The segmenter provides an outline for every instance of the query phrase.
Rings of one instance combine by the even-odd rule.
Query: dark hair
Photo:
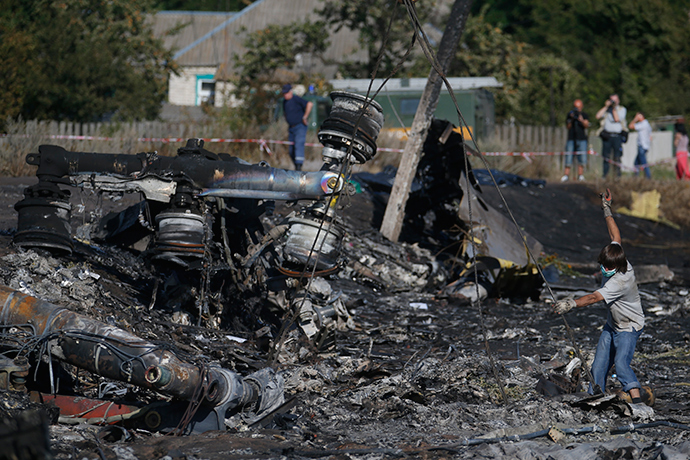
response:
[[[598,257],[598,262],[606,268],[611,269],[615,268],[619,273],[627,273],[627,260],[621,244],[610,243],[602,249]]]
[[[675,131],[687,135],[687,133],[686,128],[684,123],[676,123],[674,126]]]

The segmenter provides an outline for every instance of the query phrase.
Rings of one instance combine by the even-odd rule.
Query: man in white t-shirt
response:
[[[615,363],[617,377],[624,391],[628,392],[634,404],[641,404],[640,384],[630,365],[632,361],[636,343],[644,328],[645,320],[633,268],[627,259],[621,245],[621,236],[611,212],[612,195],[607,188],[606,194],[602,194],[602,205],[611,242],[601,250],[598,260],[603,277],[601,287],[593,293],[574,299],[564,299],[554,303],[554,312],[562,314],[576,307],[585,307],[604,300],[608,311],[607,320],[600,336],[591,370],[593,381],[590,385],[589,393],[594,393],[598,387],[604,392],[608,373]]]
[[[603,173],[603,177],[606,177],[609,171],[610,163],[614,174],[617,178],[621,175],[621,171],[620,167],[622,154],[622,132],[626,125],[626,121],[627,109],[620,104],[620,97],[616,94],[612,94],[606,101],[604,105],[596,114],[596,119],[603,120],[603,130],[600,135],[602,139]]]
[[[630,130],[636,130],[638,134],[637,142],[638,152],[634,164],[636,168],[636,176],[640,170],[643,170],[646,178],[651,179],[651,174],[647,162],[646,155],[651,146],[652,128],[649,122],[645,118],[642,112],[637,112],[637,113],[628,126]]]

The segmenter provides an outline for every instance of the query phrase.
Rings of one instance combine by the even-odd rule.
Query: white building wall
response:
[[[192,106],[196,106],[197,86],[197,75],[215,75],[217,68],[214,66],[206,66],[202,67],[185,67],[180,70],[180,75],[170,74],[169,87],[168,102],[173,105]]]
[[[229,82],[217,81],[216,84],[216,90],[215,107],[222,107],[227,106],[233,108],[241,105],[242,101],[237,99],[232,93],[235,89],[235,85]]]

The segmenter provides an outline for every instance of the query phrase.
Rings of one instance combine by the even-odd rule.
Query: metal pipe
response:
[[[651,428],[662,426],[666,426],[683,430],[690,431],[690,426],[685,424],[678,423],[665,420],[661,420],[648,423],[641,423],[625,425],[617,427],[611,429],[611,434],[620,434],[634,431],[638,429]]]
[[[195,186],[202,190],[202,196],[234,196],[244,198],[280,199],[319,198],[341,190],[344,182],[340,175],[328,171],[308,172],[294,171],[249,164],[216,158],[203,154],[187,154],[174,157],[162,157],[149,153],[140,153],[135,155],[117,154],[106,154],[68,151],[61,147],[50,145],[41,145],[37,154],[33,153],[26,156],[27,163],[38,167],[36,175],[42,179],[110,174],[122,176],[125,180],[134,181],[141,180],[149,176],[176,178],[186,177],[192,181]],[[85,182],[75,178],[75,184]]]
[[[218,179],[211,187],[204,189],[200,196],[214,196],[240,198],[271,199],[281,199],[286,200],[315,198],[322,197],[341,190],[344,182],[339,174],[327,171],[311,172],[304,172],[262,167],[254,167],[249,169],[238,170]]]
[[[205,371],[195,365],[181,360],[174,354],[121,329],[100,322],[4,286],[0,286],[0,325],[32,325],[37,336],[45,336],[50,346],[51,354],[61,360],[104,377],[129,383],[190,401],[202,385],[207,385],[208,391],[204,402],[213,406],[222,405],[228,408],[250,403],[261,397],[252,383],[245,381],[237,374],[227,369],[212,367]]]

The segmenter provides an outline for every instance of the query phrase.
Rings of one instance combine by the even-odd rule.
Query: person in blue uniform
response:
[[[292,143],[289,148],[290,156],[295,166],[295,170],[301,170],[305,159],[305,146],[309,115],[314,104],[293,93],[291,84],[285,84],[282,89],[283,99],[283,112],[289,128],[289,141]]]

